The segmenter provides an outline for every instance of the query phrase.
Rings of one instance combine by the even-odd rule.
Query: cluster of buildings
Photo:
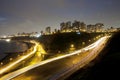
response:
[[[104,32],[104,26],[103,28],[104,24],[102,23],[97,23],[94,25],[89,24],[91,25],[87,25],[87,32]]]
[[[57,33],[71,32],[86,32],[90,33],[97,32],[115,32],[120,31],[120,28],[115,28],[111,27],[107,29],[104,28],[104,24],[102,23],[91,24],[87,25],[83,22],[81,22],[76,20],[72,23],[71,21],[65,22],[60,23],[60,29],[59,30],[55,29],[54,31],[51,31],[51,27],[46,27],[45,31],[46,32],[41,34],[51,34],[56,33],[59,32]]]
[[[104,24],[102,23],[97,23],[93,25],[93,24],[86,25],[84,22],[81,22],[76,20],[72,23],[71,21],[65,22],[60,23],[60,29],[54,29],[54,30],[53,32],[50,26],[48,27],[46,27],[45,31],[38,32],[26,33],[22,32],[24,33],[19,33],[15,36],[24,36],[39,37],[41,35],[48,35],[58,33],[74,32],[86,32],[90,33],[97,32],[115,32],[120,31],[120,28],[114,28],[112,27],[108,29],[104,29]]]
[[[55,33],[58,32],[64,33],[62,32],[101,32],[105,30],[103,30],[104,28],[103,29],[104,24],[100,23],[94,24],[96,25],[90,25],[92,24],[88,25],[87,25],[83,22],[81,22],[76,20],[72,23],[71,21],[65,22],[60,23],[60,30],[55,29],[53,32]],[[45,32],[47,34],[51,34],[52,32],[51,31],[51,27],[46,27]]]
[[[74,21],[72,24],[71,21],[67,21],[69,22],[62,22],[60,25],[61,28],[60,29],[61,32],[66,32],[79,31],[85,32],[86,30],[86,24],[83,22],[78,21]]]

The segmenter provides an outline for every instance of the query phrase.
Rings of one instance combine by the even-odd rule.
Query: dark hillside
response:
[[[71,44],[73,44],[75,48],[75,49],[79,49],[86,46],[87,45],[95,41],[96,40],[98,39],[94,39],[95,37],[101,34],[102,33],[84,33],[80,32],[82,33],[77,32],[79,33],[73,32],[71,33],[62,33],[51,35],[45,35],[40,37],[39,40],[42,44],[47,52],[50,53],[57,53],[59,51],[63,53],[66,52],[68,52]]]
[[[101,58],[99,62],[97,62],[94,66],[84,69],[78,71],[69,77],[67,80],[120,80],[120,73],[119,75],[120,71],[120,32],[116,34],[115,34],[110,41],[110,42],[107,46],[102,52],[106,54]]]

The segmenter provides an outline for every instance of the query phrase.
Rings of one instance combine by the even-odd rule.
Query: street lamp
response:
[[[19,54],[18,57],[20,56]]]
[[[91,41],[90,39],[89,42]]]
[[[71,44],[70,47],[70,51],[74,51],[75,49],[74,44]]]
[[[3,62],[0,63],[2,66],[3,64]]]
[[[14,60],[12,59],[14,58],[10,58],[10,61]]]
[[[71,48],[75,47],[74,46],[74,44],[71,44]]]
[[[85,42],[82,42],[82,45],[85,45]]]

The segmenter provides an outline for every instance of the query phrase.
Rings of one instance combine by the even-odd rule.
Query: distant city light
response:
[[[3,38],[7,38],[6,34],[5,36],[4,34]]]
[[[10,42],[11,40],[12,39],[7,39],[4,41]]]
[[[80,34],[80,32],[77,32],[77,34]]]
[[[37,38],[41,36],[41,33],[36,33],[38,34],[31,34],[30,37],[37,37]]]
[[[35,37],[37,37],[37,38],[41,36],[40,32],[39,34],[36,34]]]

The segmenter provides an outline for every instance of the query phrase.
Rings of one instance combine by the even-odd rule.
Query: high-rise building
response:
[[[72,27],[74,31],[78,31],[76,30],[80,31],[80,25],[81,27],[80,22],[81,21],[76,21],[76,20],[72,23]]]
[[[85,32],[86,30],[86,24],[83,22],[81,22],[80,25],[80,31],[81,31]]]
[[[95,32],[96,28],[95,29],[95,25],[90,25],[92,24],[88,25],[87,26],[87,32]]]
[[[71,32],[72,31],[71,22],[72,21],[68,21],[67,23],[66,21],[66,32]]]
[[[59,25],[61,26],[60,30],[63,31],[65,31],[66,27],[66,23],[63,22]]]
[[[51,34],[51,27],[46,27],[45,33],[47,34]]]
[[[103,30],[103,28],[104,24],[100,23],[96,23],[95,25],[96,29],[96,32],[102,32]]]
[[[67,21],[69,22],[66,22],[66,27],[68,30],[71,26],[71,21]]]
[[[63,32],[67,32],[71,31],[71,21],[67,21],[69,22],[64,23],[66,22],[63,22],[60,24],[61,28],[62,33]]]

